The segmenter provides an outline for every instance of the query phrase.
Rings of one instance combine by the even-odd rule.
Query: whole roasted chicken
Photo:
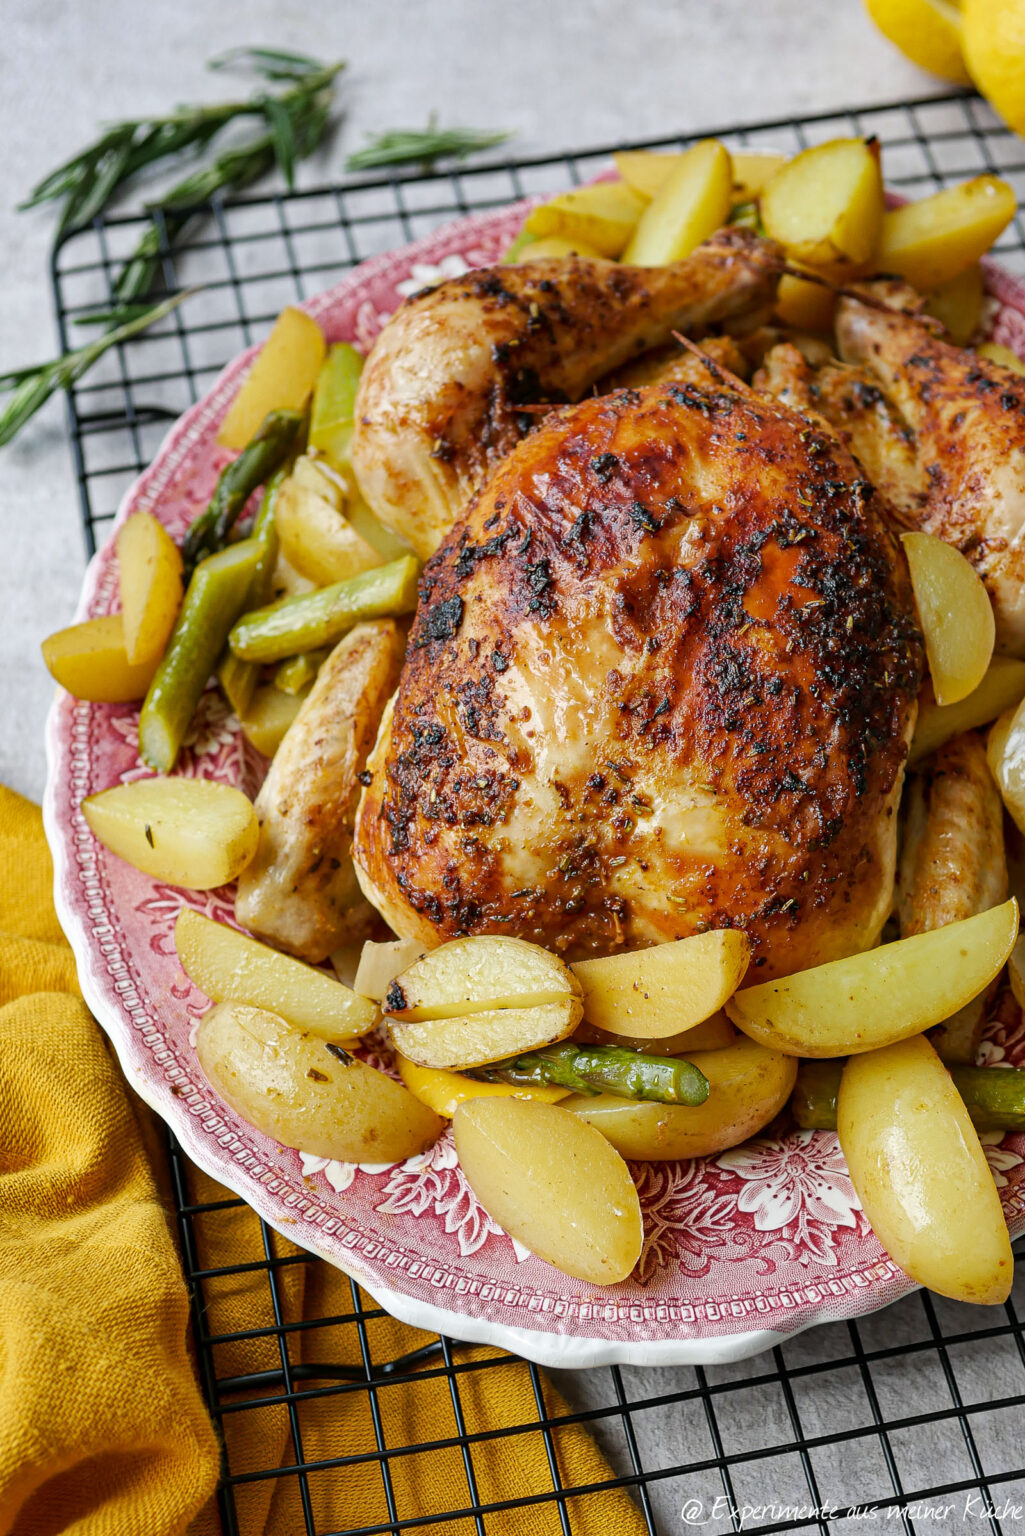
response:
[[[487,931],[525,936],[575,956],[634,948],[722,925],[747,929],[760,978],[786,973],[873,945],[891,908],[896,846],[896,811],[923,664],[907,573],[879,497],[839,437],[714,368],[704,379],[621,389],[553,412],[505,457],[426,566],[400,687],[377,741],[354,832],[354,857],[363,891],[399,934],[431,941]]]

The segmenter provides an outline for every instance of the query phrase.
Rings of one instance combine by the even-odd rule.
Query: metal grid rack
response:
[[[817,1328],[756,1359],[721,1367],[557,1372],[557,1405],[541,1372],[504,1354],[433,1337],[402,1358],[381,1358],[381,1311],[350,1282],[351,1307],[333,1317],[290,1321],[285,1296],[289,1267],[322,1262],[281,1252],[278,1237],[252,1214],[252,1257],[229,1266],[204,1268],[204,1226],[241,1201],[204,1199],[191,1166],[169,1136],[170,1168],[202,1385],[212,1413],[223,1430],[233,1415],[275,1411],[285,1416],[284,1450],[273,1465],[239,1468],[227,1448],[219,1506],[224,1532],[248,1534],[240,1509],[253,1483],[295,1480],[297,1532],[326,1536],[311,1489],[314,1478],[379,1467],[381,1514],[359,1533],[423,1530],[494,1535],[509,1531],[606,1532],[611,1489],[628,1489],[644,1530],[666,1536],[690,1523],[707,1532],[864,1531],[864,1511],[907,1533],[947,1530],[1013,1531],[1025,1515],[1025,1281],[1002,1309],[972,1309],[922,1293],[857,1323]],[[155,331],[113,351],[69,396],[67,407],[87,548],[105,534],[126,487],[157,450],[168,423],[200,395],[231,356],[264,333],[280,307],[329,286],[365,257],[407,242],[448,219],[588,178],[606,163],[612,147],[421,174],[355,179],[343,185],[213,203],[162,256],[167,288],[203,288]],[[1025,147],[974,97],[958,96],[712,131],[731,144],[791,151],[842,134],[877,134],[883,143],[887,184],[913,197],[982,170],[999,172],[1025,200]],[[117,268],[149,223],[143,215],[102,218],[55,249],[52,279],[62,345],[68,346],[78,314],[109,305]],[[369,1449],[317,1462],[304,1457],[303,1416],[324,1399],[352,1393],[365,1400],[374,1436]],[[441,1378],[447,1383],[453,1431],[415,1446],[388,1436],[385,1398]],[[463,1403],[476,1377],[505,1370],[528,1371],[531,1411],[524,1422],[470,1430]],[[211,1328],[206,1289],[217,1279],[256,1276],[267,1286],[271,1323],[219,1333]],[[543,1450],[543,1485],[482,1492],[480,1461],[495,1442],[508,1438]],[[394,1470],[406,1457],[426,1489],[440,1457],[459,1452],[462,1484],[434,1514],[411,1515],[396,1498]],[[606,1480],[582,1484],[567,1474],[559,1437],[580,1424],[594,1436],[609,1463]],[[1025,272],[1025,229],[1020,215],[996,249],[1007,266]],[[259,1366],[225,1375],[224,1349],[251,1346]],[[300,1334],[315,1326],[323,1364],[298,1359]],[[679,138],[630,147],[675,148],[689,141]]]

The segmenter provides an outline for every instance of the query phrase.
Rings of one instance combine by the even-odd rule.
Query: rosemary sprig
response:
[[[425,130],[392,130],[370,138],[366,146],[350,155],[346,163],[346,169],[356,171],[416,162],[430,168],[436,159],[444,157],[463,158],[509,140],[514,135],[507,131],[496,132],[455,128],[446,130],[437,128],[432,120]]]
[[[23,425],[58,389],[71,387],[110,348],[142,332],[171,312],[196,290],[184,290],[155,305],[82,347],[44,364],[21,368],[0,375],[0,391],[8,392],[9,398],[0,413],[0,447],[10,442]]]

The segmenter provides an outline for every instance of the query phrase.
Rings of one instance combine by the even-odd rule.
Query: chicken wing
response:
[[[361,887],[398,933],[430,942],[468,932],[523,935],[572,955],[612,953],[727,925],[747,928],[760,977],[779,975],[874,944],[892,903],[898,800],[923,664],[906,567],[874,490],[836,437],[743,386],[684,383],[621,391],[555,412],[509,455],[427,565],[395,709],[379,736],[353,836]]]
[[[741,314],[771,309],[780,257],[775,247],[739,228],[721,231],[686,260],[666,268],[630,268],[608,261],[567,258],[476,270],[408,298],[381,333],[366,363],[357,396],[351,456],[363,496],[382,522],[405,537],[422,557],[430,555],[493,467],[534,426],[534,416],[522,408],[546,401],[578,401],[599,377],[668,338],[674,329],[693,330]]]

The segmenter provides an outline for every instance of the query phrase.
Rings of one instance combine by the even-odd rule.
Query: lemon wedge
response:
[[[951,0],[865,0],[867,10],[880,31],[913,62],[927,71],[959,84],[972,84],[962,53],[960,7]],[[999,9],[1001,0],[997,0],[991,9]]]
[[[964,57],[976,85],[995,110],[1014,131],[1025,135],[1025,0],[966,0],[962,12]]]

